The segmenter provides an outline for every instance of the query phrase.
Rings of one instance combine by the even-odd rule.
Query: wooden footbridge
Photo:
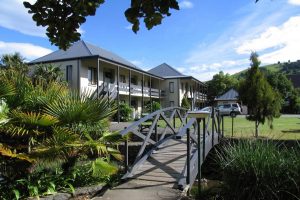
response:
[[[146,116],[135,122],[119,133],[123,136],[131,133],[141,139],[142,143],[134,161],[129,167],[128,162],[128,142],[125,143],[125,164],[127,173],[122,178],[128,180],[123,184],[106,192],[101,199],[120,199],[124,198],[137,199],[179,199],[182,192],[188,192],[191,187],[197,178],[201,180],[201,166],[210,150],[218,143],[223,135],[223,118],[218,115],[213,108],[211,112],[203,111],[195,113],[189,112],[185,109],[177,107],[170,107],[154,112]],[[143,130],[138,127],[151,119],[151,124],[148,129]],[[177,117],[180,121],[180,125],[176,124],[175,120]],[[163,121],[165,126],[159,128],[159,124]]]

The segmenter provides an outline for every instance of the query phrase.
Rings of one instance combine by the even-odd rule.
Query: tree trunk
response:
[[[259,123],[256,119],[255,124],[255,137],[258,138],[258,132],[259,130],[258,129]]]

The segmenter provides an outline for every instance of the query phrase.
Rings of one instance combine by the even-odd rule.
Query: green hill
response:
[[[267,65],[260,67],[261,71],[262,71],[266,73],[279,72],[283,73],[287,75],[299,75],[300,73],[300,60],[293,62],[289,62],[273,64]],[[238,79],[243,78],[248,69],[242,71],[232,75],[234,77]]]

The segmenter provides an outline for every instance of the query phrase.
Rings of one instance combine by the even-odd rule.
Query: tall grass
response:
[[[252,140],[244,140],[246,141],[241,141],[236,144],[229,144],[219,151],[218,152],[218,161],[220,162],[223,172],[223,177],[225,189],[229,199],[241,199],[245,200],[262,199],[300,199],[300,145],[295,148],[288,148],[283,145],[274,144],[272,141]]]

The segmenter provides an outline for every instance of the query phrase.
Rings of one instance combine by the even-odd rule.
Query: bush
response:
[[[229,196],[229,199],[276,199],[295,199],[300,196],[300,153],[299,149],[280,147],[268,141],[257,141],[259,140],[252,141],[246,140],[248,141],[242,141],[234,145],[228,145],[218,152],[218,160],[220,163],[223,170],[223,177],[225,188]]]
[[[146,106],[146,108],[147,112],[152,113],[150,112],[154,112],[161,109],[161,107],[160,103],[159,103],[155,101],[152,102],[152,108],[151,105],[150,101],[149,101]]]
[[[188,97],[184,97],[182,100],[181,105],[181,107],[188,109],[192,108],[191,107],[191,106],[187,98]]]
[[[19,179],[13,180],[3,179],[5,180],[0,181],[0,199],[6,200],[24,198],[30,196],[30,197],[50,195],[58,192],[62,192],[74,193],[76,187],[80,187],[94,185],[102,184],[106,182],[112,176],[105,173],[94,173],[93,162],[80,162],[82,163],[77,163],[73,170],[71,174],[64,174],[63,171],[59,165],[59,163],[48,163],[49,166],[38,166],[36,170],[32,173],[25,177]]]
[[[124,122],[132,120],[131,119],[131,115],[133,111],[128,104],[122,103],[119,105],[120,121]],[[116,116],[117,118],[117,115]]]

